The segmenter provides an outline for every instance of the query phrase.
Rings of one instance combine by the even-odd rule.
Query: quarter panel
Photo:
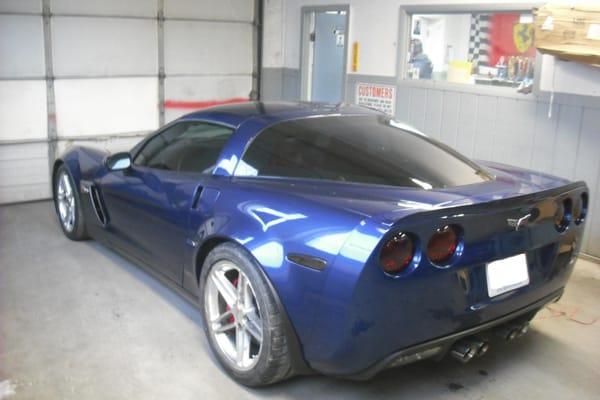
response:
[[[230,238],[246,248],[258,261],[277,292],[302,344],[308,343],[311,334],[314,313],[322,299],[322,287],[341,248],[356,226],[363,219],[359,215],[318,204],[283,191],[266,190],[250,184],[234,183],[229,179],[220,179],[218,183],[219,198],[215,201],[211,218],[204,220],[207,209],[198,209],[191,214],[190,225],[195,233],[193,240],[199,244],[214,237]],[[326,261],[328,266],[324,270],[320,271],[290,262],[285,256],[290,253],[298,253],[318,257]],[[189,262],[194,263],[198,254],[197,249]],[[210,188],[210,184],[202,190]]]

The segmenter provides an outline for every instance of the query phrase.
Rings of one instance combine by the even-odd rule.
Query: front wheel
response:
[[[65,165],[61,165],[57,170],[53,181],[54,183],[53,192],[55,209],[63,231],[66,236],[72,240],[82,240],[87,238],[83,213],[81,205],[81,201],[73,179],[69,171]]]
[[[267,281],[256,263],[246,251],[233,243],[226,243],[218,246],[210,252],[204,263],[200,279],[200,296],[204,320],[204,327],[211,349],[227,372],[239,382],[249,386],[259,386],[274,383],[287,377],[291,368],[290,357],[281,312],[275,300]]]

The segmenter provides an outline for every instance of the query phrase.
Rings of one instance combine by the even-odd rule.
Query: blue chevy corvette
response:
[[[53,173],[54,202],[62,229],[71,240],[94,238],[136,262],[200,305],[208,342],[223,368],[240,383],[255,386],[269,384],[294,375],[314,372],[365,380],[381,370],[428,358],[438,359],[448,354],[464,362],[486,353],[495,336],[510,340],[525,333],[537,310],[561,297],[579,251],[589,200],[585,182],[574,183],[536,172],[489,162],[474,162],[446,146],[379,112],[354,106],[301,103],[249,103],[212,108],[184,116],[145,138],[129,152],[112,154],[86,147],[72,147],[55,162]]]

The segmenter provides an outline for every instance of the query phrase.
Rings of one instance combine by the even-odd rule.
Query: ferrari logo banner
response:
[[[513,26],[513,38],[515,46],[518,52],[523,53],[527,51],[531,47],[533,43],[534,28],[533,24],[526,24],[518,23]]]

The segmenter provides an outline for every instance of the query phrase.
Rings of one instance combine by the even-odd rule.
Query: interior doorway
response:
[[[343,101],[345,94],[348,30],[349,7],[345,6],[334,6],[332,7],[317,7],[303,8],[302,16],[301,55],[301,99],[307,101],[338,103]]]

